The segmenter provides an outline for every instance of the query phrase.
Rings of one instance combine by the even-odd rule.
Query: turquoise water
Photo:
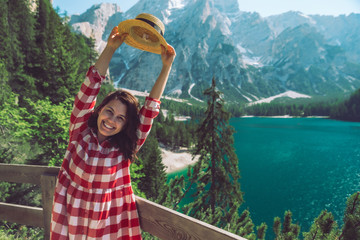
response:
[[[301,224],[301,231],[308,231],[313,221],[324,208],[332,212],[340,226],[347,198],[353,193],[360,190],[360,123],[345,122],[326,119],[306,118],[234,118],[229,122],[236,129],[234,146],[239,159],[239,167],[241,174],[241,190],[245,193],[244,198],[245,202],[242,206],[243,209],[248,208],[256,226],[265,221],[268,225],[268,236],[272,235],[273,218],[277,216],[283,218],[285,210],[291,210],[293,214],[293,221]],[[176,174],[186,174],[185,170]]]

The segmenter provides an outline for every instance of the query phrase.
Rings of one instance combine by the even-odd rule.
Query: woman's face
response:
[[[102,142],[109,137],[114,135],[120,132],[124,126],[126,122],[126,118],[127,106],[118,100],[113,100],[103,107],[99,113],[97,121],[98,132],[97,133],[100,143]]]

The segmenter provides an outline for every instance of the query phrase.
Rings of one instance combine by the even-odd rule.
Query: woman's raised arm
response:
[[[112,29],[112,31],[108,38],[107,44],[104,50],[103,50],[95,64],[95,67],[98,71],[100,75],[104,76],[106,73],[109,66],[110,61],[116,49],[120,47],[128,34],[124,33],[120,35],[118,31],[118,27],[117,26]]]
[[[160,100],[161,97],[163,93],[169,76],[173,61],[174,61],[176,54],[174,48],[170,45],[167,46],[167,50],[164,46],[161,45],[162,50],[161,57],[163,65],[163,66],[159,75],[149,95],[149,97],[155,99]]]

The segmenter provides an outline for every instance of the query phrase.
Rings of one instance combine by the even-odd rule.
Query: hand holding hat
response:
[[[119,47],[121,46],[125,39],[128,35],[128,33],[119,33],[118,28],[117,26],[113,28],[108,38],[107,45],[113,49],[115,50]]]
[[[118,28],[119,33],[126,33],[129,35],[125,38],[124,42],[129,45],[138,49],[158,54],[162,54],[161,45],[168,49],[168,45],[164,37],[165,27],[163,23],[159,19],[152,15],[147,13],[143,13],[138,15],[135,19],[131,19],[123,21],[119,23]]]
[[[164,46],[161,46],[161,55],[162,61],[164,66],[166,66],[170,67],[172,64],[176,56],[176,54],[175,50],[172,46],[168,44],[166,49]]]

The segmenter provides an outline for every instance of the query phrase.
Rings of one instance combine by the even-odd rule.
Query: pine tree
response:
[[[274,239],[279,240],[297,240],[300,232],[300,226],[297,224],[293,224],[292,221],[292,213],[289,209],[288,211],[285,211],[284,216],[283,224],[282,224],[281,223],[281,219],[279,217],[275,217],[274,220],[273,228],[276,238]],[[281,224],[282,225],[282,229],[281,228]]]
[[[134,179],[140,192],[144,194],[145,197],[157,203],[175,210],[179,208],[178,204],[184,194],[185,180],[184,176],[178,176],[168,182],[167,181],[167,177],[165,171],[165,167],[162,162],[161,151],[160,152],[158,141],[155,137],[156,127],[159,124],[155,124],[144,145],[139,152],[138,156],[139,158],[134,164],[138,166],[138,170],[134,173],[138,176]]]
[[[139,172],[144,175],[141,179],[141,184],[138,185],[140,190],[145,193],[146,197],[154,202],[164,191],[167,191],[166,187],[166,177],[165,168],[162,162],[161,151],[160,151],[157,139],[151,133],[147,138],[147,139],[141,150],[141,153],[139,153],[139,157],[142,159],[143,167],[142,172]]]
[[[12,50],[12,44],[10,35],[9,16],[10,13],[8,9],[9,9],[8,4],[9,6],[9,0],[1,0],[0,3],[0,13],[1,11],[0,20],[0,58],[5,64],[6,68],[8,71],[13,68]]]
[[[6,66],[4,62],[0,59],[0,86],[1,90],[0,95],[0,110],[1,110],[3,105],[8,99],[10,95],[11,89],[9,85],[9,75],[6,69]]]
[[[304,240],[320,240],[335,239],[338,235],[338,230],[336,222],[335,222],[333,214],[331,212],[327,212],[327,210],[323,210],[320,214],[314,221],[314,222],[311,227],[309,232],[303,232]]]
[[[264,223],[263,223],[255,229],[257,229],[257,238],[260,240],[264,240],[266,235],[267,227],[268,226]]]
[[[230,114],[224,110],[224,102],[221,97],[221,93],[216,89],[215,79],[213,78],[211,87],[203,93],[209,98],[208,103],[208,107],[205,113],[205,117],[197,131],[198,139],[194,152],[194,156],[199,154],[199,159],[193,167],[189,177],[190,187],[195,188],[194,201],[185,207],[187,214],[201,220],[218,226],[219,227],[228,229],[234,227],[228,225],[230,218],[232,220],[231,211],[233,205],[239,207],[243,201],[243,195],[240,189],[238,164],[238,160],[233,147],[233,136],[234,130],[228,123]],[[231,230],[236,233],[236,228]],[[232,213],[237,212],[238,209]]]
[[[70,27],[59,16],[52,7],[48,0],[39,0],[36,17],[36,39],[37,51],[34,55],[31,71],[31,75],[37,80],[36,85],[39,94],[39,98],[49,97],[53,103],[59,103],[71,98],[76,94],[83,79],[89,64],[96,56],[88,45],[94,43],[90,40],[84,40],[84,37],[78,36],[71,32]]]
[[[281,230],[281,221],[280,217],[276,217],[274,218],[273,229],[274,234],[275,232],[276,239],[279,239],[280,234]]]
[[[24,56],[21,51],[21,39],[19,39],[20,24],[21,18],[18,17],[19,11],[20,13],[23,11],[22,6],[23,8],[24,1],[20,0],[21,1],[8,1],[7,5],[8,7],[7,18],[9,30],[8,35],[10,39],[10,48],[12,60],[12,68],[7,70],[11,73],[21,71],[24,64]]]
[[[347,240],[360,239],[360,192],[357,192],[348,198],[345,212],[344,217],[344,225],[342,230],[342,234],[340,235],[339,240]]]

